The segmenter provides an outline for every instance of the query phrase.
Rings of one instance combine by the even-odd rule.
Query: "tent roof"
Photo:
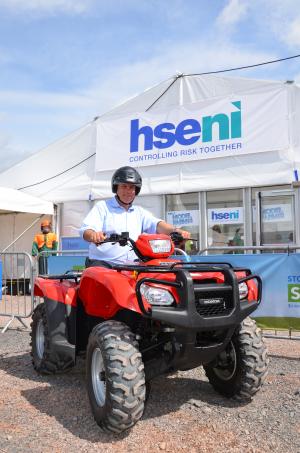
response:
[[[4,187],[0,187],[0,213],[13,212],[33,213],[44,214],[53,214],[53,203],[43,200],[39,198],[11,188]]]
[[[225,77],[218,75],[180,75],[162,82],[127,101],[68,135],[27,158],[5,171],[0,176],[3,184],[57,203],[74,200],[88,200],[91,196],[97,198],[107,197],[111,192],[110,185],[111,171],[95,172],[96,138],[97,124],[101,121],[143,111],[164,109],[209,99],[235,96],[241,94],[254,94],[265,93],[284,86],[285,82],[275,81],[265,81],[242,78]],[[252,165],[258,165],[250,155],[241,157],[239,164],[228,156],[224,168],[224,158],[211,159],[206,162],[201,161],[201,169],[196,161],[175,167],[176,164],[155,166],[155,172],[152,167],[141,167],[143,179],[143,194],[166,193],[162,191],[162,185],[167,186],[167,193],[199,191],[199,184],[202,189],[222,188],[224,171],[228,171],[232,175],[233,187],[241,187],[255,184],[257,171]],[[275,153],[264,161],[263,155],[259,170],[266,185],[271,184],[277,170],[277,183],[286,183],[290,165],[277,167],[279,155]],[[244,166],[241,172],[241,161]],[[270,159],[273,164],[270,168]]]

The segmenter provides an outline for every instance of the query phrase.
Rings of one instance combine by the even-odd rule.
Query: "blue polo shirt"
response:
[[[133,205],[126,211],[118,202],[115,197],[110,199],[97,202],[85,218],[82,226],[80,230],[81,236],[87,229],[104,232],[108,236],[113,233],[121,234],[123,232],[128,232],[131,239],[136,240],[141,233],[156,233],[157,224],[162,220],[155,217],[149,212],[142,207]],[[89,243],[89,258],[107,261],[117,264],[135,260],[137,257],[129,245],[123,247],[118,244],[107,243],[97,246],[93,243]]]

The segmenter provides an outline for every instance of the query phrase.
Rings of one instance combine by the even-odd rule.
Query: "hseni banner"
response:
[[[256,319],[262,327],[269,328],[274,328],[293,329],[300,330],[300,254],[296,253],[289,254],[279,253],[270,254],[264,253],[262,254],[235,254],[237,255],[228,254],[208,256],[192,256],[192,261],[203,262],[225,262],[230,263],[234,266],[248,268],[254,273],[260,275],[263,284],[262,301],[259,307],[251,316]]]
[[[281,88],[263,93],[259,93],[236,96],[232,98],[216,98],[161,110],[134,113],[128,116],[99,120],[97,130],[96,170],[101,171],[114,169],[124,165],[143,166],[181,162],[252,153],[286,149],[289,143],[288,134],[287,91]]]
[[[190,210],[186,211],[168,211],[167,214],[167,222],[177,227],[190,226],[198,226],[199,224],[199,211],[197,210]]]
[[[216,224],[239,224],[244,222],[244,207],[234,207],[228,208],[218,208],[208,209],[208,225],[210,226]]]

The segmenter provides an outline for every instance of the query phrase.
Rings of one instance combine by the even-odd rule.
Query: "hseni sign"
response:
[[[286,91],[273,89],[265,93],[210,99],[162,110],[157,109],[119,117],[108,117],[97,122],[97,137],[96,170],[100,171],[111,170],[124,165],[130,165],[135,167],[174,163],[230,156],[239,156],[243,154],[285,149],[288,147],[287,104]]]
[[[241,101],[236,101],[231,103],[237,109],[229,114],[221,113],[217,113],[213,115],[204,116],[201,118],[188,118],[183,120],[178,123],[167,122],[159,123],[153,127],[148,125],[142,125],[139,118],[131,120],[130,125],[130,152],[135,153],[141,150],[146,151],[154,149],[166,149],[171,147],[175,144],[183,146],[189,146],[193,145],[199,141],[206,143],[212,142],[214,134],[218,141],[241,138],[242,134]]]
[[[208,209],[208,223],[209,225],[218,224],[238,224],[243,223],[244,219],[244,212],[243,207],[233,207],[231,208],[220,208]]]

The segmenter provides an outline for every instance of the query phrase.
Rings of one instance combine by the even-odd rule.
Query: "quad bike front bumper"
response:
[[[171,282],[166,280],[146,277],[137,281],[136,292],[140,309],[145,317],[162,322],[163,324],[174,328],[173,337],[173,353],[169,356],[163,352],[160,356],[145,362],[146,378],[151,379],[158,375],[173,369],[188,370],[203,364],[211,363],[225,348],[232,338],[236,329],[246,317],[250,315],[259,305],[261,298],[262,286],[260,277],[246,270],[246,277],[238,279],[232,265],[202,265],[198,263],[190,266],[186,265],[171,270],[177,275],[175,281]],[[175,287],[179,297],[179,303],[173,306],[167,307],[152,306],[150,310],[144,303],[140,287],[144,283]],[[239,289],[239,284],[255,278],[257,285],[257,300],[240,300]],[[209,283],[193,280],[192,274],[196,272],[206,273],[221,272],[224,277],[224,283]]]
[[[234,270],[231,266],[225,265],[203,265],[199,264],[176,267],[166,270],[160,270],[160,273],[165,272],[174,272],[176,276],[175,282],[171,282],[166,280],[145,277],[138,280],[136,287],[136,293],[139,306],[142,313],[145,317],[160,321],[172,326],[182,329],[187,329],[197,331],[209,331],[217,329],[226,329],[237,325],[257,308],[261,299],[261,280],[259,276],[250,274],[243,278],[238,280]],[[179,296],[179,303],[173,306],[168,307],[152,306],[150,310],[146,308],[141,293],[141,285],[144,283],[154,283],[158,285],[175,287]],[[239,291],[239,283],[248,281],[254,278],[257,282],[257,299],[251,301],[247,300],[240,300]],[[224,283],[194,283],[191,272],[221,272],[224,276]]]

